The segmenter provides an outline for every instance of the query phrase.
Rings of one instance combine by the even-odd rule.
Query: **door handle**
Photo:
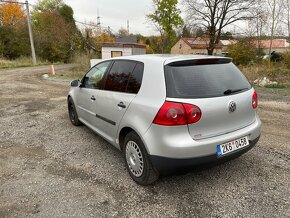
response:
[[[91,98],[92,101],[95,101],[96,99],[93,95]]]
[[[125,108],[126,108],[126,105],[122,102],[121,101],[118,105],[118,107]]]

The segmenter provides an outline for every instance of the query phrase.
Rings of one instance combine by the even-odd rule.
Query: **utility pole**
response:
[[[28,27],[30,40],[31,47],[32,59],[33,65],[36,65],[36,57],[34,43],[33,35],[32,31],[31,20],[30,16],[29,7],[28,0],[25,1],[27,16]]]

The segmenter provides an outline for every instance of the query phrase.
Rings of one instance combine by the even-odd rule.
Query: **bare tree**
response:
[[[272,51],[272,47],[274,35],[275,34],[278,27],[281,22],[281,17],[283,13],[284,8],[284,4],[283,0],[267,0],[268,2],[269,10],[269,14],[271,14],[270,19],[270,42],[269,55],[271,55]]]
[[[283,22],[287,27],[288,40],[290,41],[290,0],[284,0],[284,5],[285,7],[283,15]]]
[[[184,6],[185,6],[188,19],[196,25],[200,25],[205,27],[208,33],[209,38],[209,42],[207,50],[209,55],[212,55],[216,45],[219,43],[220,37],[223,29],[229,25],[241,20],[247,20],[251,15],[249,12],[250,7],[251,7],[254,0],[183,0]]]
[[[266,36],[267,30],[268,15],[267,10],[267,5],[265,0],[258,0],[253,5],[250,11],[251,15],[251,17],[248,24],[249,26],[249,34],[247,34],[251,37],[253,37],[256,39],[258,51],[261,52],[261,46],[263,37]]]

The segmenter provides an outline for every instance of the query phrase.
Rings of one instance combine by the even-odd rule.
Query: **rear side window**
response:
[[[241,92],[247,90],[251,88],[251,86],[245,77],[233,63],[222,63],[220,64],[211,64],[191,65],[181,66],[183,65],[169,66],[170,65],[165,66],[165,76],[167,93],[167,97],[178,98],[203,98],[218,97],[230,94],[229,89],[233,93]]]
[[[143,73],[143,64],[132,61],[115,61],[110,71],[107,76],[104,90],[132,93],[136,93],[138,92],[141,85]]]
[[[105,90],[116,91],[121,92],[125,92],[126,90],[130,75],[133,71],[136,65],[136,63],[135,62],[127,61],[115,61],[110,71],[107,76],[105,86]]]
[[[126,91],[126,92],[130,93],[134,93],[137,94],[141,86],[143,75],[143,73],[144,67],[142,63],[137,63],[135,67],[135,68],[130,76]]]

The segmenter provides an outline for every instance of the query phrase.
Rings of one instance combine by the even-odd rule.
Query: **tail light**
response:
[[[172,126],[185,125],[195,123],[199,121],[201,117],[201,110],[197,106],[189,104],[172,102],[165,101],[165,102],[160,109],[155,118],[153,122],[155,124],[168,126]]]
[[[253,109],[256,109],[258,105],[258,96],[256,90],[253,94],[252,99],[252,105]]]

